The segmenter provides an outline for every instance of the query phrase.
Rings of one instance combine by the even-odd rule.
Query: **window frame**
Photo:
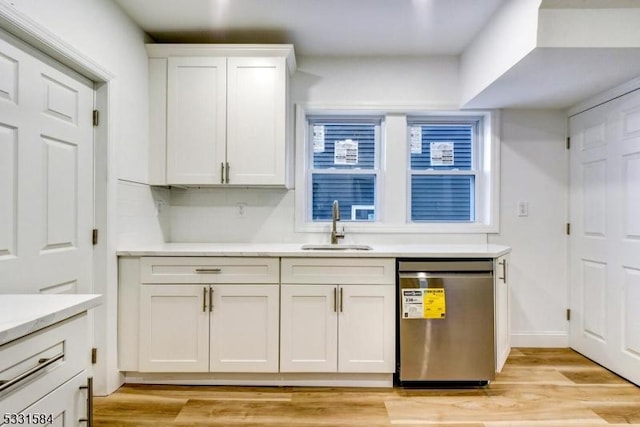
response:
[[[340,114],[306,114],[305,119],[306,130],[305,147],[305,165],[305,183],[306,205],[304,210],[305,214],[305,222],[316,224],[326,224],[332,220],[313,220],[313,174],[338,175],[374,175],[374,221],[360,221],[342,220],[342,222],[350,224],[361,223],[374,223],[379,220],[381,208],[379,204],[381,179],[382,181],[380,149],[383,144],[381,140],[383,134],[384,116],[380,115]],[[341,123],[370,124],[374,125],[374,164],[373,169],[342,168],[330,169],[315,169],[314,164],[314,154],[311,148],[312,142],[313,125],[327,123]]]
[[[463,116],[459,117],[442,115],[444,116],[407,116],[407,157],[407,186],[406,197],[407,201],[406,212],[407,224],[471,224],[476,222],[478,217],[477,203],[481,199],[482,175],[479,169],[481,155],[483,150],[483,140],[482,136],[483,122],[483,116]],[[412,203],[413,199],[412,184],[412,176],[474,176],[474,187],[471,202],[471,206],[473,207],[472,220],[468,221],[446,221],[412,220]],[[472,152],[471,161],[471,167],[469,170],[442,169],[423,170],[417,169],[412,169],[411,165],[410,136],[410,128],[414,126],[421,126],[423,125],[469,125],[472,127],[471,140],[471,148]]]
[[[347,116],[365,118],[382,117],[378,149],[379,173],[376,183],[376,221],[357,221],[340,223],[340,228],[345,228],[347,236],[366,233],[431,235],[446,234],[463,236],[470,234],[480,235],[499,232],[500,194],[500,110],[437,110],[412,106],[368,105],[334,105],[305,103],[295,105],[295,126],[294,130],[295,154],[295,189],[292,193],[294,214],[294,231],[298,233],[329,233],[332,223],[310,221],[310,204],[311,198],[308,185],[308,175],[310,143],[307,116]],[[477,179],[481,181],[481,185],[476,184],[476,222],[410,222],[408,175],[410,164],[408,121],[417,117],[427,120],[437,120],[446,117],[457,120],[463,120],[472,117],[481,119],[483,124],[479,132],[480,148],[477,152]]]

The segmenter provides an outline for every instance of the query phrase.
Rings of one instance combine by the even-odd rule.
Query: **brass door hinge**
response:
[[[97,110],[93,110],[92,115],[93,126],[98,126],[99,124],[99,111]]]
[[[570,150],[571,144],[571,139],[572,138],[568,137],[566,139],[566,149],[569,150]]]
[[[98,229],[93,229],[92,232],[92,243],[93,245],[97,245],[98,243]]]
[[[91,362],[92,364],[96,364],[97,362],[97,348],[92,348],[91,351]]]
[[[569,321],[570,321],[571,317],[571,311],[572,310],[568,309],[566,311],[566,320]]]
[[[569,235],[571,234],[571,225],[572,224],[568,223],[566,225],[566,234]]]

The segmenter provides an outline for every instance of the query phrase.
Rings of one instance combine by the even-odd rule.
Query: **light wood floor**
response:
[[[503,371],[488,387],[463,389],[385,389],[266,387],[255,388],[199,386],[125,386],[109,397],[95,398],[95,426],[142,426],[297,427],[374,427],[385,426],[408,427],[444,426],[449,427],[498,427],[633,426],[640,427],[640,389],[569,349],[514,349]]]

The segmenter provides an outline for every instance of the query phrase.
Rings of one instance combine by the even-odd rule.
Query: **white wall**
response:
[[[451,56],[438,56],[426,58],[408,57],[365,57],[347,58],[305,57],[297,57],[298,69],[292,81],[292,102],[297,103],[319,105],[388,105],[429,107],[435,109],[457,108],[459,101],[459,81],[458,58]]]
[[[504,110],[502,116],[501,174],[501,226],[499,234],[489,236],[489,242],[510,245],[513,249],[510,262],[510,283],[512,291],[512,337],[514,346],[568,346],[568,327],[565,317],[565,311],[568,307],[567,262],[567,237],[565,233],[565,225],[567,221],[568,155],[566,148],[566,112],[557,110]],[[518,217],[516,204],[521,201],[528,202],[529,212],[528,217]]]

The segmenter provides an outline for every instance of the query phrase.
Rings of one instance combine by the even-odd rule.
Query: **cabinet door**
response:
[[[495,270],[494,278],[495,282],[494,286],[495,292],[495,313],[496,371],[500,372],[506,361],[511,349],[510,338],[510,292],[508,280],[508,254],[495,260]]]
[[[19,424],[32,425],[43,425],[61,427],[73,427],[84,424],[78,421],[87,418],[87,390],[80,389],[80,387],[86,386],[86,374],[82,372],[53,391],[29,407],[22,411],[23,416],[28,417],[23,424],[21,421]],[[0,419],[0,425],[4,425]]]
[[[284,58],[240,58],[234,57],[228,59],[228,93],[227,157],[230,167],[230,184],[247,185],[286,185],[285,166],[287,98],[286,89],[286,63]]]
[[[339,372],[391,373],[395,371],[395,285],[342,285],[339,289],[339,318],[338,325],[339,346],[338,368]]]
[[[141,285],[140,289],[139,350],[139,371],[144,372],[207,372],[209,367],[209,315],[207,303],[208,299],[208,286],[196,285]]]
[[[221,184],[222,176],[221,165],[225,160],[226,116],[226,58],[203,58],[177,57],[168,59],[167,82],[167,184]]]
[[[292,285],[281,285],[281,317],[280,372],[337,372],[337,286],[331,285]]]
[[[210,368],[212,372],[278,372],[279,300],[279,285],[238,285],[217,285],[212,287],[213,295],[213,303],[210,320],[211,326]]]

